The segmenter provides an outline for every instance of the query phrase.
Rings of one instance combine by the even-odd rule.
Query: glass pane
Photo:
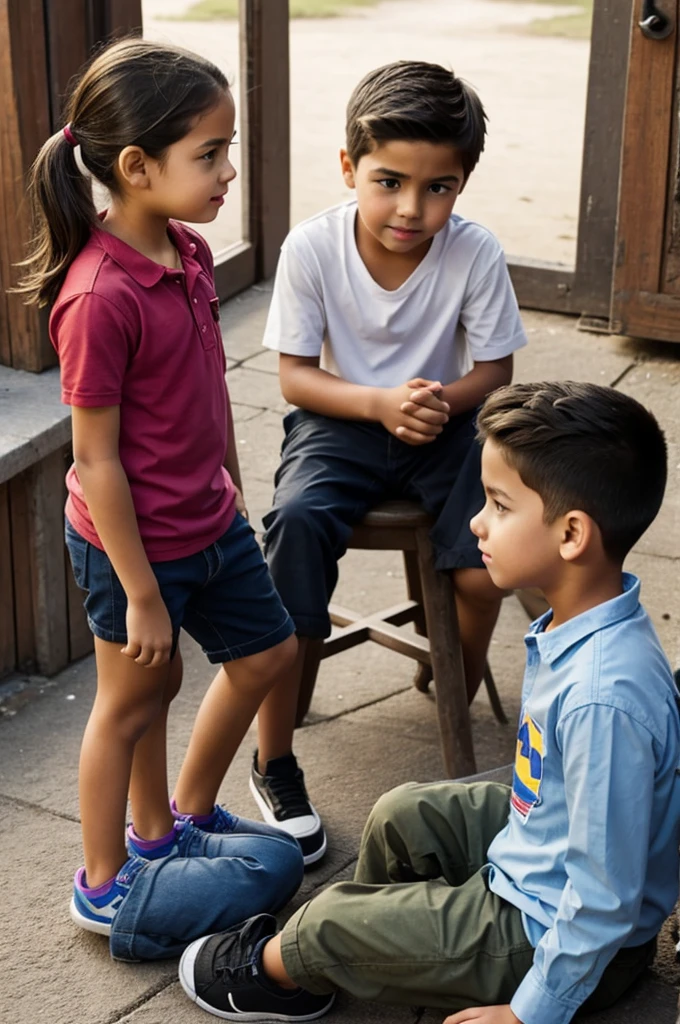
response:
[[[372,68],[400,59],[426,60],[449,66],[478,90],[489,117],[487,148],[457,205],[457,211],[495,231],[508,254],[574,265],[575,259],[592,0],[575,0],[571,6],[489,0],[392,0],[356,9],[344,7],[337,18],[291,21],[292,224],[350,196],[341,179],[337,154],[343,142],[345,105],[355,84]],[[322,0],[307,0],[309,8]]]
[[[236,18],[215,22],[192,18],[193,0],[142,0],[143,24],[144,37],[155,41],[171,43],[200,54],[210,60],[224,72],[229,81],[236,105],[238,126],[240,111],[239,82],[239,24]],[[241,150],[239,144],[232,147],[232,160],[237,171],[237,178],[229,185],[229,195],[214,222],[194,226],[209,243],[216,259],[230,246],[242,240],[243,182],[241,176]],[[237,130],[236,142],[241,135]]]

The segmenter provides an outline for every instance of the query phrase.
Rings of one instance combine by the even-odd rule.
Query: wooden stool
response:
[[[334,630],[328,640],[308,640],[298,705],[297,724],[301,724],[309,708],[321,660],[370,640],[419,662],[414,682],[419,690],[426,691],[431,678],[435,680],[438,718],[445,770],[453,778],[472,774],[476,771],[453,585],[450,572],[435,572],[433,552],[429,536],[433,520],[419,505],[409,501],[388,501],[373,508],[354,529],[348,547],[356,549],[401,550],[404,555],[408,600],[366,616],[334,604],[328,607]],[[488,665],[484,678],[492,707],[499,721],[507,722]],[[411,622],[415,624],[416,633],[400,628]]]

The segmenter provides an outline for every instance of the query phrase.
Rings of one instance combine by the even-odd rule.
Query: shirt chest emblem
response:
[[[539,802],[541,785],[543,774],[544,742],[543,730],[528,714],[524,713],[518,733],[511,799],[511,805],[523,820],[526,821],[532,809]]]

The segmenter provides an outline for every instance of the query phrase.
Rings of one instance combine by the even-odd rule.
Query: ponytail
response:
[[[162,161],[169,147],[185,136],[199,117],[214,106],[220,95],[229,90],[227,79],[215,65],[201,57],[181,49],[136,38],[129,38],[117,41],[94,55],[75,84],[66,108],[69,124],[45,142],[32,168],[28,189],[34,212],[34,233],[26,259],[18,265],[27,271],[14,291],[24,294],[26,302],[43,306],[55,300],[70,266],[87,241],[98,220],[92,193],[92,180],[98,181],[115,197],[121,193],[115,170],[120,152],[129,145],[139,146],[150,158]],[[82,173],[75,157],[75,146],[79,146],[79,161],[88,173]]]
[[[93,199],[91,180],[81,172],[76,161],[73,142],[69,141],[64,131],[59,131],[43,145],[32,167],[28,185],[28,193],[33,208],[34,232],[27,258],[18,265],[27,271],[14,291],[25,295],[27,304],[47,305],[55,300],[70,265],[88,240],[92,226],[98,221]]]

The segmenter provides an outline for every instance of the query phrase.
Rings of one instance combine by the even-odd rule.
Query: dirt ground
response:
[[[295,20],[290,25],[292,169],[291,225],[348,196],[339,172],[337,153],[343,140],[344,110],[352,88],[369,69],[399,59],[424,59],[448,65],[478,89],[490,119],[487,149],[457,207],[461,213],[485,224],[498,235],[508,254],[567,263],[574,263],[589,51],[589,41],[534,37],[517,31],[523,24],[571,9],[566,7],[499,0],[386,0],[374,7],[358,9],[351,16],[324,20]],[[204,54],[224,69],[237,86],[238,77],[238,28],[235,22],[197,22],[164,20],[184,13],[191,0],[143,0],[145,36],[175,42]],[[241,238],[240,186],[236,183],[217,221],[204,231],[216,251]]]

